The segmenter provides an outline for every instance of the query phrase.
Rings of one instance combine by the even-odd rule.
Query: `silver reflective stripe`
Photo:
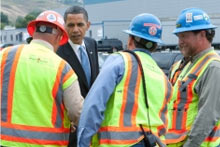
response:
[[[11,69],[14,62],[14,59],[17,52],[17,50],[19,47],[20,46],[15,46],[13,47],[12,47],[8,53],[8,54],[5,65],[4,69],[2,85],[1,100],[1,112],[5,112],[3,113],[1,113],[1,121],[6,122],[7,122],[7,118],[8,112],[7,113],[8,103],[8,88],[9,84],[10,76]]]
[[[167,86],[166,97],[165,95],[166,101],[166,102],[170,99],[171,95],[171,85],[166,79],[165,81]],[[166,123],[166,119],[167,105],[162,109],[160,117],[163,122]],[[158,133],[159,133],[159,136],[163,135],[166,131],[166,130],[167,129],[163,128],[161,129],[160,129]]]
[[[65,141],[68,140],[69,136],[69,133],[63,133],[65,132],[57,133],[52,133],[32,131],[23,130],[19,130],[8,128],[2,127],[1,130],[1,134],[4,135],[15,137],[17,137],[29,139],[39,139],[57,141],[57,140],[61,141]]]
[[[130,140],[135,140],[139,139],[139,137],[144,133],[140,132],[136,132],[138,131],[132,132],[134,131],[124,132],[111,132],[107,131],[109,132],[99,132],[98,134],[100,138],[100,140],[119,140],[123,141]],[[159,138],[153,134],[151,135],[155,136],[157,143],[158,144],[162,147],[163,147],[167,146],[162,142],[161,142],[160,138]]]
[[[72,69],[65,63],[64,69],[62,70],[62,74],[59,82],[59,86],[55,99],[56,107],[58,112],[57,113],[55,125],[56,128],[58,128],[62,127],[62,121],[61,114],[64,112],[61,112],[61,106],[63,103],[63,91],[62,87],[63,83],[63,79],[67,73]],[[61,63],[63,62],[62,60]]]
[[[132,116],[132,112],[135,100],[135,91],[137,79],[138,68],[138,64],[134,56],[132,54],[131,57],[132,61],[131,70],[131,75],[130,79],[126,79],[129,80],[128,88],[127,93],[127,101],[125,106],[125,110],[123,115],[124,117],[123,122],[124,126],[132,126],[131,121],[132,123],[131,116]]]
[[[177,133],[179,134],[175,133],[167,133],[166,135],[166,139],[176,139],[180,138],[188,133],[186,132],[182,132],[184,133]]]
[[[134,131],[124,132],[113,132],[109,131],[107,132],[99,132],[98,134],[101,140],[103,139],[116,140],[135,140],[139,138],[139,137],[143,135],[143,133],[141,132],[136,131],[132,132]]]

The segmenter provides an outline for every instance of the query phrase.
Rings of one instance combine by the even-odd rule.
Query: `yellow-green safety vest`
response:
[[[0,143],[2,146],[25,147],[30,147],[28,146],[36,147],[45,146],[50,147],[67,146],[68,143],[70,122],[67,116],[63,101],[63,91],[73,83],[78,78],[69,65],[52,51],[42,45],[33,42],[28,45],[24,45],[14,46],[3,50],[0,54],[0,84],[0,92],[1,100],[0,98],[1,110],[1,133],[0,137],[1,139]]]
[[[163,135],[166,133],[167,123],[167,103],[171,97],[171,93],[172,87],[167,78],[161,69],[157,65],[150,55],[147,54],[140,51],[136,51],[141,61],[144,71],[147,90],[147,97],[149,105],[149,110],[146,108],[145,99],[143,91],[142,78],[138,64],[134,56],[128,53],[120,52],[120,55],[123,57],[125,65],[125,70],[122,79],[116,87],[108,102],[104,115],[105,116],[100,128],[97,134],[93,136],[91,146],[108,147],[112,146],[117,147],[123,146],[127,147],[135,144],[142,140],[144,137],[139,125],[142,124],[145,131],[148,132],[150,127],[153,134],[163,143],[164,137]],[[149,111],[150,125],[149,127],[147,112]]]
[[[188,66],[184,68],[176,82],[174,86],[173,92],[173,96],[168,106],[168,112],[170,121],[169,122],[168,128],[168,132],[166,135],[166,140],[167,144],[171,144],[168,146],[182,146],[187,138],[187,135],[189,132],[193,123],[198,112],[198,103],[199,99],[198,95],[194,90],[198,80],[199,80],[202,75],[210,63],[214,60],[220,60],[219,56],[214,51],[210,51],[202,56],[191,69],[187,72]],[[200,147],[212,147],[216,146],[220,144],[220,121],[218,121],[212,131],[209,135],[203,142]]]

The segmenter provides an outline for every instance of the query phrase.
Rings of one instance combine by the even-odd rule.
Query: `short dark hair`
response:
[[[197,34],[201,31],[205,31],[207,40],[208,40],[211,44],[215,35],[215,30],[213,29],[207,29],[205,30],[200,30],[192,31],[196,34]]]
[[[137,37],[136,37],[132,35],[129,35],[133,38],[136,49],[137,48],[143,48],[149,50],[151,52],[152,52],[156,49],[157,45],[157,43],[156,42],[152,42],[152,41]],[[148,47],[148,45],[146,44],[150,43],[152,45]]]
[[[88,22],[88,14],[86,10],[82,7],[78,6],[72,6],[68,8],[67,8],[64,14],[64,20],[66,23],[67,15],[70,14],[83,14],[85,20]]]

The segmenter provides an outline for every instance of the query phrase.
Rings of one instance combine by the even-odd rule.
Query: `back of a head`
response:
[[[160,20],[155,16],[151,14],[147,13],[143,13],[138,15],[133,18],[130,24],[129,29],[124,31],[126,33],[132,36],[134,36],[136,42],[140,42],[144,48],[150,49],[152,48],[154,49],[157,44],[157,43],[161,44],[163,43],[161,39],[162,35],[162,28]]]
[[[68,8],[67,8],[64,14],[64,20],[66,23],[67,15],[70,14],[83,14],[85,20],[88,21],[89,17],[88,19],[88,14],[86,10],[87,9],[82,8],[84,7],[76,6],[72,6]]]
[[[42,12],[36,19],[28,23],[27,30],[30,36],[33,37],[34,32],[36,32],[38,30],[43,33],[52,33],[51,27],[50,29],[49,27],[48,29],[47,24],[51,26],[52,25],[58,28],[62,31],[62,37],[59,43],[61,45],[65,44],[68,40],[68,36],[66,31],[64,27],[64,21],[62,16],[58,13],[54,11],[49,10]],[[39,28],[37,26],[42,23],[45,24]]]
[[[202,30],[215,29],[216,27],[211,22],[209,17],[206,12],[199,8],[186,8],[188,9],[184,9],[179,16],[176,22],[176,29],[172,32],[175,34],[181,33],[182,32],[191,31]]]

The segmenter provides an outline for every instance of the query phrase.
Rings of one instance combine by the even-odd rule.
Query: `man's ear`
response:
[[[89,20],[87,23],[87,31],[90,27],[91,23]]]
[[[135,48],[136,48],[134,44],[134,37],[130,36],[128,38],[127,47],[130,51],[131,50]]]
[[[203,29],[203,31],[201,31],[201,35],[202,37],[206,37],[206,33]]]

